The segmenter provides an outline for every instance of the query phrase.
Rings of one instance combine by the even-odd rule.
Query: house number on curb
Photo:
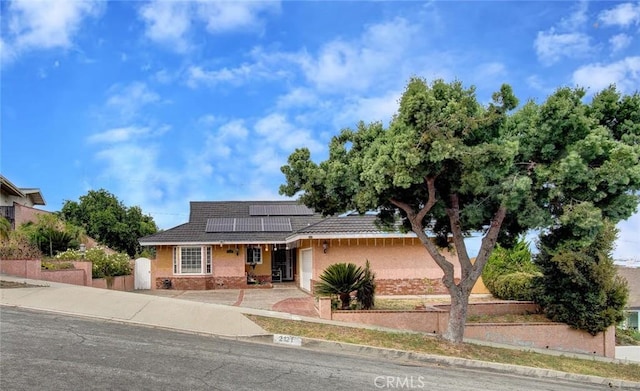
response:
[[[302,345],[302,341],[301,337],[289,335],[275,334],[274,333],[273,338],[274,343],[284,344],[289,345],[296,346],[300,346]]]

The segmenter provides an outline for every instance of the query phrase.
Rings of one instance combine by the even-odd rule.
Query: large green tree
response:
[[[66,201],[60,213],[65,220],[84,228],[87,234],[95,239],[100,243],[118,251],[125,252],[131,257],[138,253],[142,250],[137,240],[141,237],[156,233],[158,229],[152,217],[143,214],[139,206],[127,207],[114,195],[103,189],[96,191],[92,190],[80,198],[80,202]]]
[[[299,195],[302,202],[327,215],[353,210],[361,212],[377,209],[382,226],[390,227],[399,216],[404,227],[415,233],[430,256],[443,271],[443,282],[451,296],[450,318],[444,338],[454,342],[462,342],[469,296],[497,241],[509,246],[527,229],[555,224],[562,212],[553,196],[558,192],[571,191],[563,181],[572,175],[570,167],[557,162],[570,157],[573,145],[593,133],[605,138],[625,150],[625,158],[617,162],[628,173],[638,169],[638,150],[616,140],[608,129],[591,116],[587,106],[581,103],[581,90],[559,89],[542,107],[530,102],[510,116],[518,101],[507,84],[493,95],[493,102],[485,107],[476,100],[474,88],[466,88],[459,82],[447,83],[438,79],[430,85],[422,79],[414,78],[409,82],[400,102],[399,110],[386,130],[380,123],[359,124],[356,130],[345,129],[330,142],[328,159],[318,164],[312,161],[309,150],[305,148],[295,150],[282,170],[287,181],[279,190],[287,196]],[[639,200],[628,192],[638,188],[638,177],[616,186],[603,186],[604,198],[617,198],[619,218],[629,217]],[[473,264],[464,241],[465,235],[473,231],[485,232],[480,249]],[[454,265],[443,256],[442,247],[447,245],[449,237],[455,250],[461,273],[461,279],[454,278]],[[587,163],[602,164],[596,156]],[[433,232],[438,240],[428,236],[429,231]],[[583,105],[577,112],[570,108]],[[545,135],[541,140],[535,136],[539,133]]]

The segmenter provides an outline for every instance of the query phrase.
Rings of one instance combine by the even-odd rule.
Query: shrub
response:
[[[510,300],[535,301],[535,284],[536,278],[541,276],[541,273],[515,272],[498,276],[493,283],[493,295],[504,300]]]
[[[42,259],[42,254],[38,247],[32,244],[27,237],[16,232],[12,232],[9,237],[9,238],[0,242],[0,259],[12,259],[16,260],[29,259]]]
[[[336,263],[328,266],[320,276],[320,282],[316,283],[315,288],[316,294],[328,296],[337,295],[341,302],[341,309],[349,309],[351,300],[351,292],[357,291],[361,286],[364,270],[352,263]]]
[[[131,274],[131,267],[128,255],[123,253],[119,253],[107,254],[103,248],[99,247],[95,247],[87,250],[84,257],[85,260],[92,262],[92,272],[93,278],[99,278],[112,277]],[[82,254],[76,250],[68,250],[57,255],[55,259],[68,260],[77,260],[82,259]]]
[[[48,270],[64,270],[73,269],[75,268],[73,263],[71,262],[64,262],[54,261],[56,262],[48,261],[42,261],[41,264],[41,269]]]
[[[533,263],[531,253],[529,249],[529,243],[521,239],[510,249],[497,245],[489,259],[482,273],[483,282],[487,288],[495,297],[506,300],[535,300],[536,296],[536,278],[541,275],[537,266]]]

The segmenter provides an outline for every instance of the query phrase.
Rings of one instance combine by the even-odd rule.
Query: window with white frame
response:
[[[262,264],[262,250],[261,246],[247,246],[246,257],[246,263],[255,265],[256,264]]]
[[[179,247],[174,247],[173,256],[173,268],[174,274],[210,274],[212,270],[212,252],[211,247],[205,246],[183,246]]]

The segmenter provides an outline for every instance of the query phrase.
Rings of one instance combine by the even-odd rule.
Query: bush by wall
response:
[[[488,290],[496,297],[505,300],[535,300],[536,293],[535,281],[541,274],[537,266],[533,263],[531,254],[528,243],[521,238],[511,249],[505,248],[498,245],[490,257],[483,271],[482,275],[483,281]]]
[[[99,247],[95,247],[87,250],[84,256],[85,260],[92,262],[92,272],[93,278],[100,278],[130,275],[132,272],[129,258],[127,254],[121,253],[107,254],[103,248]],[[55,258],[62,260],[78,260],[82,258],[82,253],[76,250],[69,250],[58,254]]]

